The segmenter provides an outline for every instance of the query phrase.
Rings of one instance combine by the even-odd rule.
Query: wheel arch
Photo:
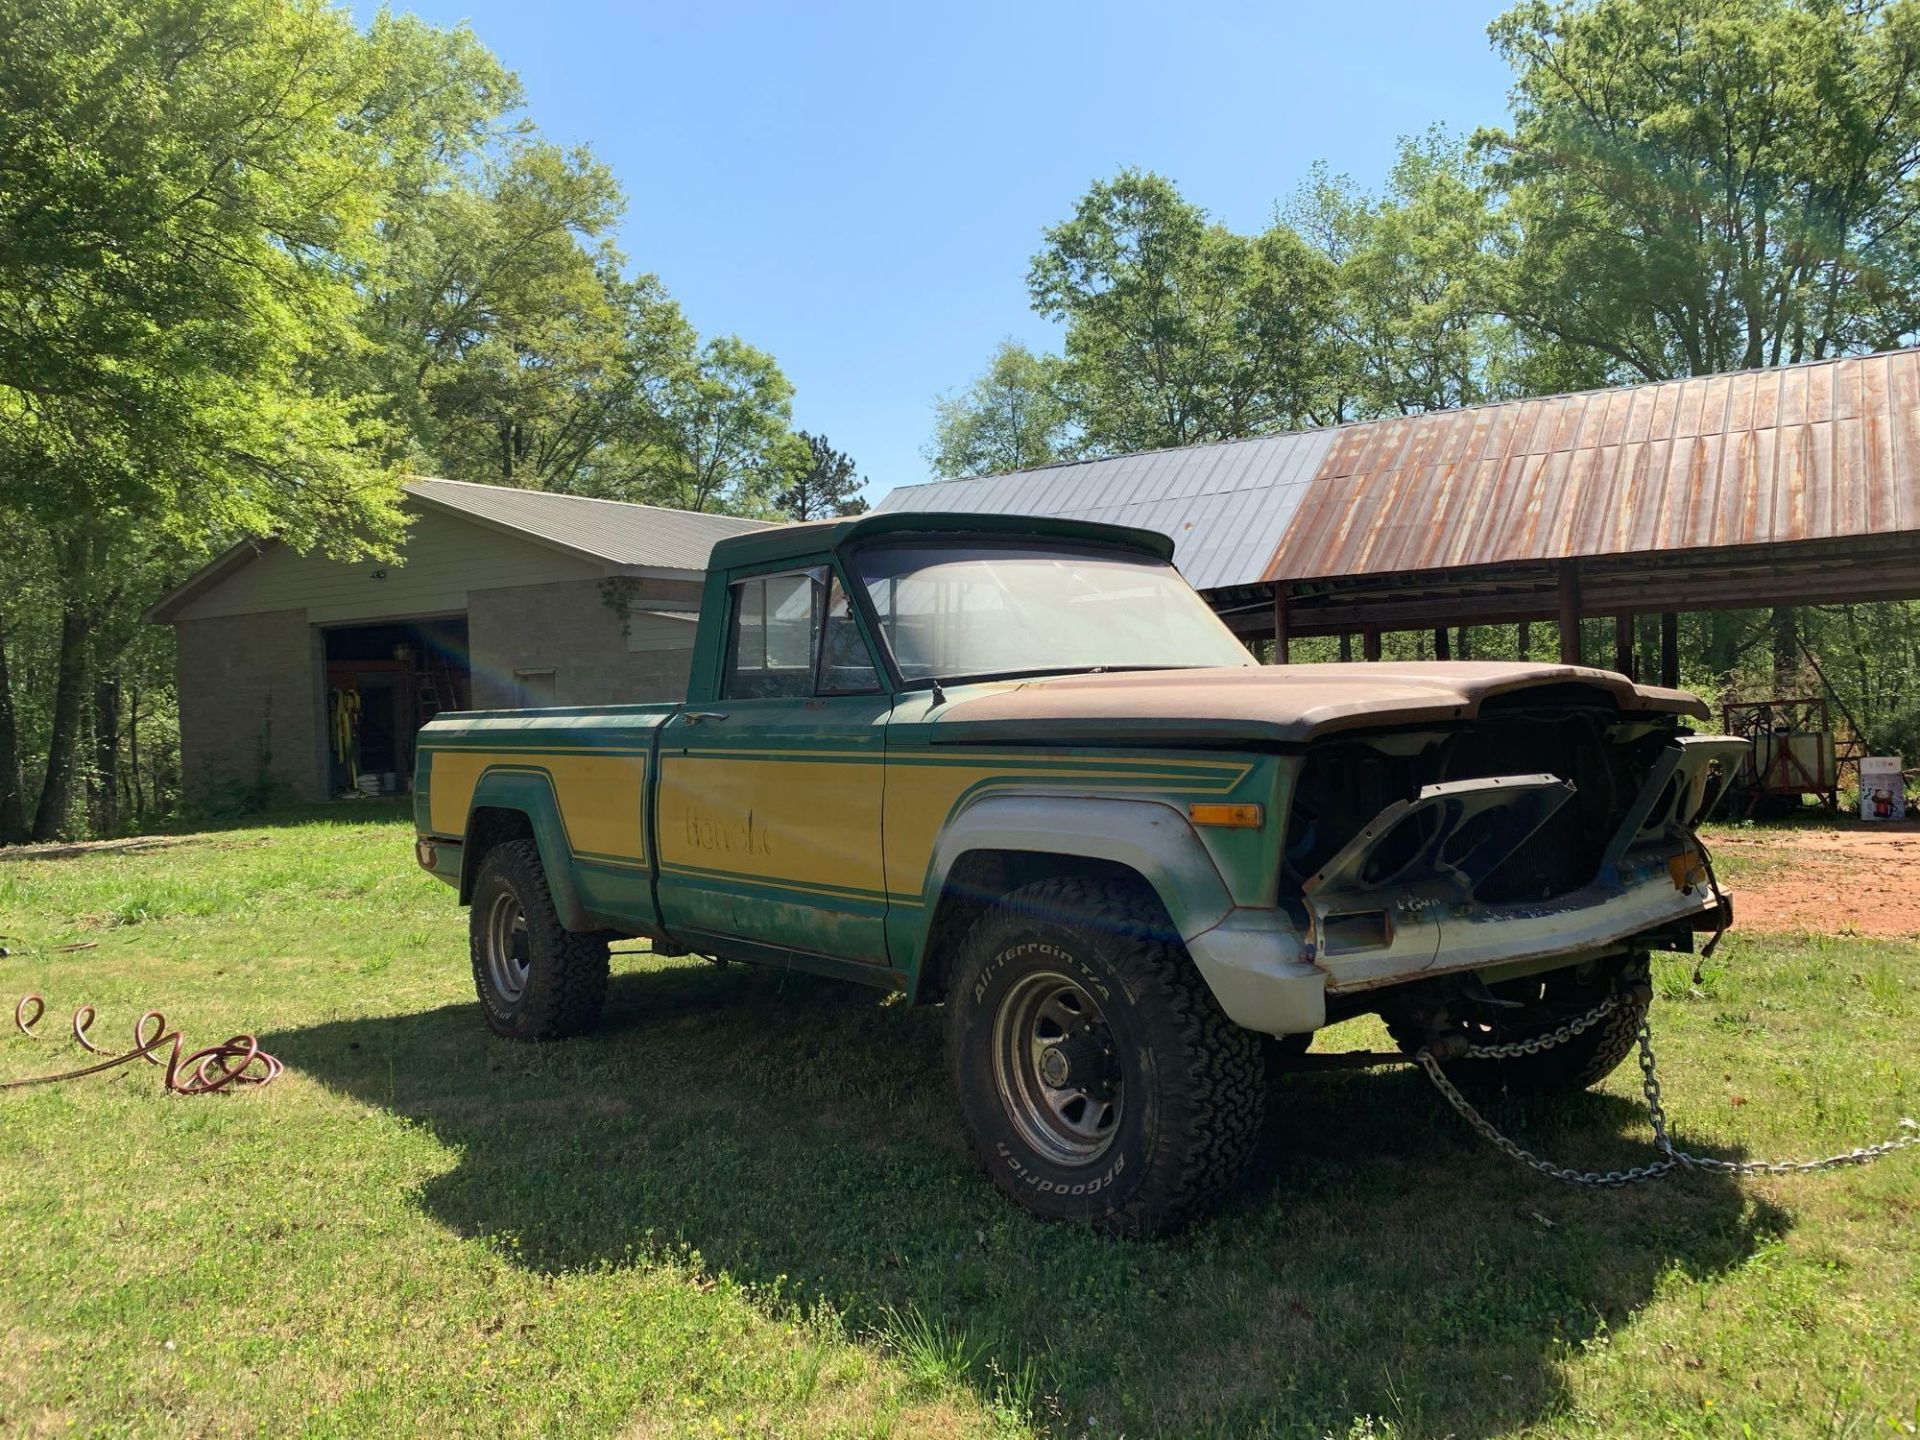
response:
[[[530,838],[535,844],[556,910],[565,928],[581,932],[592,928],[574,881],[570,862],[571,851],[553,782],[543,769],[503,766],[488,769],[478,780],[468,810],[458,897],[463,905],[471,902],[474,884],[490,851],[501,843]]]
[[[914,1004],[941,1000],[955,954],[969,926],[996,900],[1036,881],[1067,876],[1086,876],[1134,883],[1155,899],[1167,917],[1170,937],[1183,940],[1216,924],[1234,907],[1226,882],[1183,813],[1160,801],[1036,795],[1003,795],[980,800],[957,817],[944,831],[929,867],[924,904],[926,916],[909,992]]]

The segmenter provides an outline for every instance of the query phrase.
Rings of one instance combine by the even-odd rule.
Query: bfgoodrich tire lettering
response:
[[[608,983],[610,951],[603,936],[570,932],[561,924],[534,842],[522,840],[497,845],[487,855],[474,887],[469,915],[471,959],[476,988],[488,1026],[500,1035],[519,1040],[550,1040],[587,1033],[598,1023]]]
[[[971,1147],[996,1186],[1039,1216],[1084,1222],[1117,1234],[1151,1234],[1176,1229],[1212,1204],[1242,1175],[1260,1134],[1265,1092],[1259,1037],[1232,1025],[1220,1011],[1150,893],[1136,885],[1078,878],[1037,882],[1003,899],[978,921],[964,943],[949,990],[947,1032],[949,1065]],[[1009,1046],[1009,1027],[1028,1044]],[[1078,1088],[1084,1104],[1060,1100]]]

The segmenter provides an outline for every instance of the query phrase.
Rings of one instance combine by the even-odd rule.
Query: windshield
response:
[[[855,564],[902,675],[907,682],[1088,670],[1252,665],[1250,654],[1170,565],[1157,558],[1093,545],[960,542],[873,546],[858,552]]]

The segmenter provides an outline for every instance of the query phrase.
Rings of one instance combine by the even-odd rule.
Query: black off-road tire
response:
[[[1066,878],[1032,883],[995,904],[974,924],[958,955],[947,999],[947,1057],[966,1133],[977,1157],[996,1186],[1038,1216],[1090,1224],[1108,1233],[1143,1236],[1176,1230],[1216,1202],[1243,1174],[1261,1135],[1266,1092],[1260,1036],[1235,1026],[1224,1016],[1150,891],[1128,883]],[[1117,1116],[1098,1153],[1066,1162],[1043,1151],[1024,1135],[996,1076],[996,1017],[1017,1007],[1017,997],[1056,974],[1068,976],[1100,1011],[1107,1064],[1119,1082]]]
[[[1505,1011],[1484,1035],[1488,1043],[1513,1043],[1545,1034],[1614,993],[1620,999],[1614,1010],[1593,1026],[1564,1043],[1534,1055],[1497,1060],[1466,1058],[1447,1062],[1443,1069],[1457,1085],[1485,1090],[1503,1089],[1516,1094],[1567,1094],[1593,1087],[1612,1073],[1636,1048],[1637,1037],[1649,1014],[1648,957],[1642,953],[1615,964],[1598,966],[1592,976],[1560,971],[1517,985],[1516,989],[1529,988],[1538,995],[1537,1012]],[[1395,1042],[1405,1053],[1413,1054],[1425,1040],[1425,1030],[1389,1016],[1386,1024]]]
[[[519,840],[499,844],[488,852],[475,883],[470,908],[470,954],[477,994],[488,1026],[498,1035],[522,1041],[545,1041],[586,1034],[598,1024],[609,980],[609,950],[605,935],[570,931],[561,923],[534,841]],[[517,994],[498,981],[489,962],[488,925],[502,899],[516,905],[524,921],[525,975]]]

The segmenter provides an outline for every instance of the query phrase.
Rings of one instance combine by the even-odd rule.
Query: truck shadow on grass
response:
[[[1355,1415],[1388,1417],[1410,1434],[1492,1435],[1552,1412],[1561,1398],[1557,1364],[1570,1347],[1629,1324],[1668,1272],[1704,1278],[1737,1265],[1789,1221],[1721,1176],[1696,1176],[1628,1193],[1576,1193],[1521,1171],[1463,1129],[1419,1076],[1407,1071],[1293,1077],[1282,1082],[1261,1170],[1220,1216],[1171,1241],[1121,1242],[1033,1221],[1000,1199],[969,1162],[941,1066],[940,1014],[882,1002],[870,992],[804,977],[684,963],[615,977],[604,1029],[590,1039],[537,1048],[487,1038],[474,1005],[331,1023],[262,1038],[290,1066],[346,1094],[425,1124],[463,1158],[416,1196],[427,1213],[464,1235],[493,1238],[537,1272],[645,1262],[650,1255],[696,1249],[705,1268],[801,1301],[825,1299],[859,1332],[885,1329],[888,1314],[916,1316],[974,1356],[968,1378],[985,1392],[1024,1372],[1072,1434],[1095,1415],[1102,1433],[1344,1435]],[[1608,1169],[1647,1158],[1638,1106],[1599,1095],[1499,1112],[1550,1153]]]

